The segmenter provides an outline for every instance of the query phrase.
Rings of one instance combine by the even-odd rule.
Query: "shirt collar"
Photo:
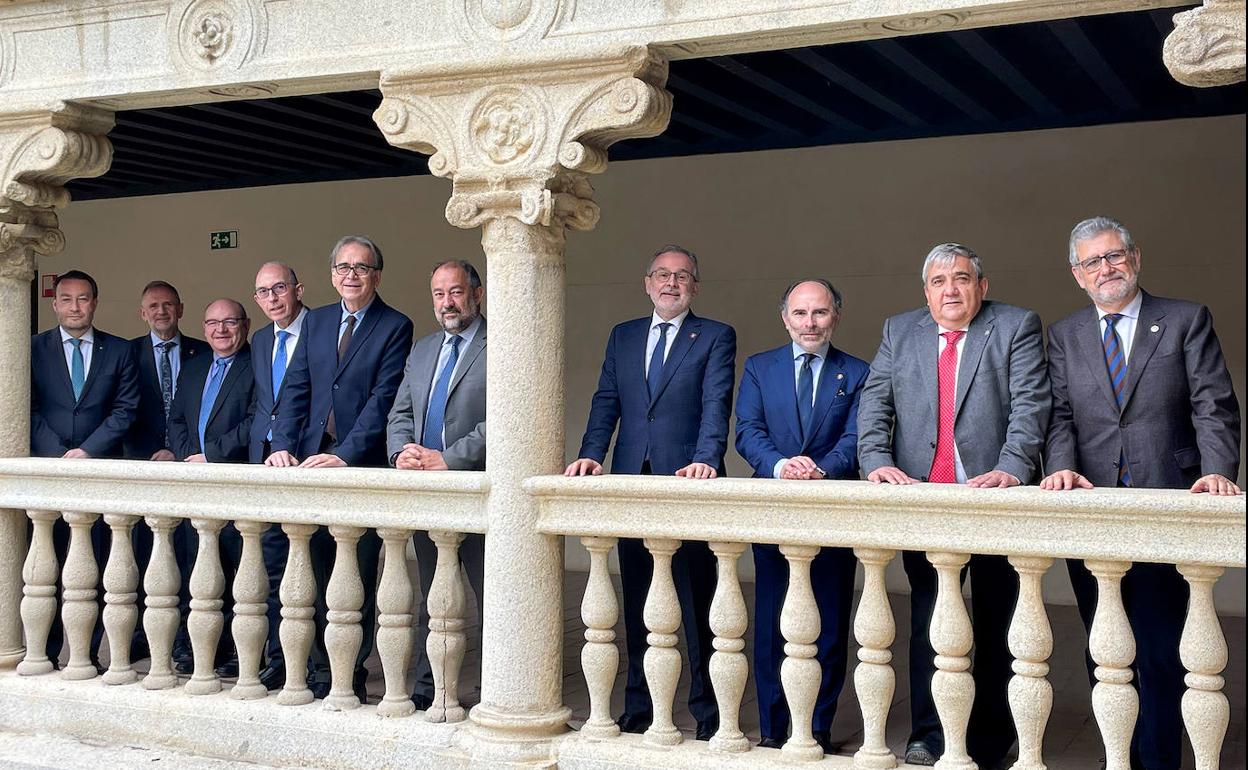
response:
[[[237,351],[234,353],[227,357],[220,357],[214,352],[213,356],[214,364],[222,363],[228,366],[233,362],[237,355]]]
[[[825,361],[830,351],[830,343],[824,343],[814,354],[819,361]],[[795,361],[808,352],[803,349],[794,341],[791,345],[791,353]]]
[[[964,336],[969,330],[969,325],[963,326],[956,329],[947,328],[937,322],[938,336],[945,333],[953,331],[958,331],[963,332]]]
[[[479,314],[468,327],[454,335],[461,337],[461,344],[464,348],[471,343],[479,329],[481,322],[481,317]],[[452,334],[444,331],[443,345],[449,340]]]
[[[1128,305],[1118,312],[1121,316],[1134,320],[1138,319],[1142,305],[1143,291],[1138,289],[1136,295]],[[1109,313],[1098,306],[1095,306],[1099,322]]]
[[[94,344],[94,328],[90,327],[80,338],[83,342],[89,346]],[[74,337],[62,327],[58,327],[60,332],[63,345]]]
[[[155,347],[168,341],[169,342],[173,343],[173,347],[179,346],[181,342],[181,337],[180,333],[176,333],[170,340],[163,340],[153,331],[148,333],[153,346],[158,350],[160,349]]]
[[[690,310],[686,310],[677,316],[669,320],[664,320],[658,315],[657,311],[652,313],[650,328],[652,330],[661,323],[668,323],[673,326],[669,331],[669,335],[678,332],[689,314]]]
[[[362,320],[377,298],[375,294],[371,300],[362,308],[353,313],[348,311],[345,307],[345,303],[340,300],[340,308],[341,312],[340,319],[340,323],[343,323],[349,315],[354,315],[357,320],[357,324]]]
[[[297,337],[300,335],[304,319],[308,311],[306,307],[303,307],[292,322],[283,329],[279,329],[274,322],[274,333],[275,337],[278,332],[283,331],[287,332],[290,336]],[[345,319],[345,315],[342,317]]]

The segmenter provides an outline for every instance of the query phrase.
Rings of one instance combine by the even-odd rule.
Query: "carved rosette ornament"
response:
[[[1245,0],[1206,0],[1203,6],[1174,15],[1175,30],[1164,40],[1163,59],[1172,76],[1182,84],[1197,87],[1212,87],[1245,81]]]
[[[175,59],[183,66],[192,70],[236,69],[242,66],[259,46],[262,36],[264,15],[254,7],[255,0],[185,0],[175,5],[169,16],[169,33],[174,42]]]
[[[52,111],[0,114],[0,277],[28,281],[33,277],[37,257],[55,254],[64,248],[64,237],[59,228],[55,210],[69,203],[69,195],[63,186],[69,179],[100,176],[108,169],[112,156],[111,145],[105,135],[113,123],[113,114],[95,109],[62,104]]]
[[[542,39],[563,20],[571,17],[575,8],[575,0],[455,0],[456,12],[455,21],[461,38],[470,42],[511,42],[523,39]]]

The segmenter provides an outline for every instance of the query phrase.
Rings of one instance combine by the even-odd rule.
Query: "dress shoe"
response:
[[[783,747],[785,740],[781,738],[763,737],[758,744],[758,748],[764,748],[779,749]]]
[[[284,685],[285,681],[285,670],[283,665],[276,666],[270,665],[259,672],[259,679],[261,683],[269,691],[281,689]]]
[[[907,746],[904,759],[907,764],[929,766],[935,765],[937,758],[935,754],[929,746],[922,741],[912,741]]]
[[[813,731],[813,739],[821,746],[825,754],[832,755],[840,753],[844,746],[844,741],[833,741],[829,729],[824,731]]]
[[[428,695],[418,693],[414,693],[411,697],[411,700],[417,711],[428,711],[432,704],[432,697]]]
[[[361,704],[367,703],[367,690],[366,686],[368,677],[368,672],[366,668],[361,667],[356,669],[353,674],[353,691],[359,699]]]
[[[214,667],[215,672],[218,676],[226,678],[237,678],[239,671],[239,663],[237,658],[231,658]]]
[[[617,722],[622,732],[627,733],[640,734],[645,732],[648,728],[652,720],[651,715],[631,714],[626,712],[619,717]]]
[[[695,738],[699,741],[708,741],[713,738],[719,727],[718,720],[709,720],[704,722],[698,722],[696,727]]]
[[[175,658],[174,661],[174,670],[179,674],[184,674],[188,675],[194,673],[194,663],[193,658],[188,656],[189,657]]]
[[[150,657],[150,649],[148,644],[145,639],[137,637],[132,642],[130,650],[130,660],[132,663],[146,659]]]
[[[322,700],[326,698],[330,691],[330,683],[327,681],[308,681],[307,685],[314,698]]]

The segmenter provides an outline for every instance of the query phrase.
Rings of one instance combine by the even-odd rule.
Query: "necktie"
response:
[[[83,354],[81,348],[82,340],[77,338],[71,338],[70,341],[74,349],[72,357],[71,373],[71,384],[76,402],[81,396],[85,382],[85,364]]]
[[[206,386],[201,403],[198,425],[198,434],[200,442],[200,451],[204,452],[205,440],[205,431],[212,409],[221,387],[224,374],[228,361],[224,359],[215,359]]]
[[[443,435],[445,412],[450,382],[458,360],[459,348],[462,338],[458,335],[451,335],[448,340],[451,350],[446,362],[439,374],[430,398],[422,436],[422,446],[440,451],[444,450]]]
[[[288,331],[277,331],[275,354],[272,365],[271,380],[273,400],[276,402],[288,363],[287,358],[286,343],[291,335]]]
[[[159,376],[163,408],[165,418],[164,447],[169,447],[168,426],[168,419],[173,397],[173,381],[171,356],[171,350],[175,343],[171,341],[166,341],[157,344],[161,354]]]
[[[666,351],[667,331],[673,325],[669,323],[660,323],[658,327],[660,332],[660,336],[651,356],[647,376],[648,391],[652,401],[657,393],[661,377]]]
[[[341,363],[350,344],[356,320],[355,315],[348,315],[345,321],[346,327],[339,339],[337,351],[337,358],[339,363]],[[336,440],[338,435],[336,428],[335,412],[331,395],[331,403],[326,425],[326,432]]]
[[[928,480],[935,483],[957,483],[954,450],[954,435],[957,364],[957,343],[965,333],[961,331],[941,332],[946,341],[946,345],[939,358],[938,365],[938,430],[935,454]]]
[[[814,392],[812,363],[815,357],[813,353],[805,353],[801,355],[803,360],[797,382],[797,405],[799,421],[802,432],[802,439],[804,444],[811,430],[811,420],[813,412],[813,404]]]
[[[1125,351],[1115,328],[1115,323],[1123,318],[1121,314],[1108,314],[1104,317],[1106,326],[1103,338],[1103,344],[1108,374],[1117,405],[1121,411],[1124,401],[1124,390],[1126,375]],[[1120,486],[1132,486],[1124,447],[1120,452],[1118,464],[1118,478]]]

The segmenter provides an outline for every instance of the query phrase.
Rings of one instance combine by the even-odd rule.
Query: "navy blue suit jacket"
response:
[[[251,340],[251,366],[254,377],[254,394],[255,408],[249,438],[249,462],[259,463],[264,460],[263,444],[277,419],[278,406],[285,394],[290,371],[290,362],[275,400],[272,391],[272,366],[275,337],[274,324],[270,323],[253,333]],[[301,334],[296,340],[295,355],[303,347]],[[294,428],[302,431],[302,422]]]
[[[165,446],[165,416],[158,372],[150,332],[129,341],[136,361],[139,398],[137,416],[124,440],[124,453],[126,458],[146,460],[159,450],[169,448]],[[177,349],[181,367],[200,354],[207,354],[211,359],[211,348],[206,342],[183,334]]]
[[[135,418],[139,397],[133,353],[128,341],[95,329],[91,364],[80,399],[75,402],[59,326],[37,335],[32,339],[31,392],[31,455],[38,457],[59,457],[72,448],[80,448],[93,457],[117,458],[122,456],[123,438]]]
[[[249,346],[244,345],[236,354],[213,404],[205,429],[204,446],[200,446],[198,428],[203,392],[214,358],[212,354],[198,355],[184,365],[179,376],[177,393],[170,411],[170,447],[178,460],[203,452],[209,462],[246,462],[248,458],[248,438],[254,410],[252,362]]]
[[[803,440],[798,420],[795,369],[792,344],[751,356],[746,362],[737,404],[736,449],[753,468],[755,477],[772,478],[777,461],[797,456],[808,456],[832,479],[858,479],[856,452],[858,402],[870,368],[866,362],[830,346],[820,374],[815,400],[810,436]]]
[[[413,343],[413,325],[407,317],[385,304],[378,295],[353,333],[351,342],[341,361],[337,360],[338,331],[342,312],[340,301],[311,311],[304,320],[303,341],[298,345],[286,374],[273,426],[272,450],[288,451],[301,460],[319,452],[332,404],[338,436],[334,453],[350,466],[387,467],[386,438],[387,417],[402,380],[406,359]]]
[[[653,474],[668,475],[693,462],[702,462],[724,472],[723,458],[726,452],[735,368],[736,337],[733,327],[689,313],[673,342],[664,365],[657,394],[653,400],[649,396],[645,374],[646,345],[651,323],[651,316],[618,324],[610,333],[597,391],[593,396],[587,427],[578,457],[604,461],[613,432],[619,427],[611,468],[612,473],[638,474],[648,457]]]

